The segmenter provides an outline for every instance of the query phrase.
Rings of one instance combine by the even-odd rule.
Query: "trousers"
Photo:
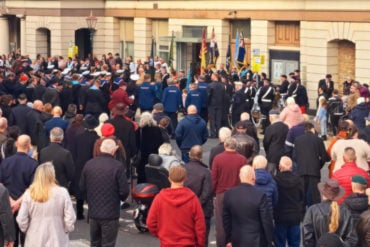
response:
[[[103,220],[91,219],[90,217],[90,235],[91,247],[114,247],[115,245],[118,233],[119,225],[119,219],[109,220]]]

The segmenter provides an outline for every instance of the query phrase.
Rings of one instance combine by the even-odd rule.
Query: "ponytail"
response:
[[[330,207],[331,211],[330,216],[329,233],[335,233],[339,226],[339,214],[340,214],[339,210],[339,206],[337,202],[338,201],[332,201]]]

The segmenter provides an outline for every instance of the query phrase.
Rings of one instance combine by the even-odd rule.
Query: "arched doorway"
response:
[[[333,40],[328,43],[328,73],[336,74],[335,81],[335,88],[338,88],[339,92],[342,92],[342,82],[344,82],[348,76],[349,76],[355,79],[356,55],[355,57],[356,49],[356,44],[348,40]]]
[[[88,54],[92,54],[92,48],[93,50],[91,37],[90,31],[91,33],[90,29],[84,28],[83,28],[75,31],[75,45],[78,46],[78,51],[79,57],[83,59],[89,56],[88,55]]]
[[[42,55],[40,56],[49,57],[51,56],[51,33],[49,29],[45,28],[38,28],[36,31],[36,53]]]

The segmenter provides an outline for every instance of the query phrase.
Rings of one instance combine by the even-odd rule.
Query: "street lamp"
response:
[[[93,33],[95,30],[96,25],[98,20],[97,17],[93,16],[92,10],[91,10],[90,14],[91,15],[86,18],[87,25],[90,32],[90,38],[91,52],[91,56],[93,56]]]

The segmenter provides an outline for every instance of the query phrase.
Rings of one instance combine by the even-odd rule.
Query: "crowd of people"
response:
[[[145,167],[151,154],[158,154],[162,159],[162,166],[168,173],[170,188],[162,189],[155,198],[148,214],[147,225],[150,232],[160,239],[161,246],[207,246],[212,217],[215,217],[217,247],[256,246],[331,246],[369,246],[370,193],[369,188],[370,137],[369,94],[368,87],[348,78],[343,84],[343,93],[335,88],[330,73],[318,83],[317,112],[313,122],[307,114],[309,106],[306,88],[301,82],[299,69],[281,77],[280,85],[274,85],[264,73],[252,72],[249,67],[227,69],[222,63],[218,70],[210,65],[192,78],[186,77],[184,71],[175,72],[162,58],[148,56],[143,63],[140,58],[134,63],[132,58],[121,59],[119,54],[103,56],[101,60],[91,56],[85,59],[56,57],[44,58],[38,55],[34,62],[27,55],[13,54],[0,57],[0,197],[0,243],[9,246],[68,246],[69,240],[68,234],[73,231],[76,220],[89,219],[91,246],[115,246],[119,227],[120,209],[130,206],[126,201],[130,193],[129,185],[147,182]],[[220,143],[211,149],[208,165],[203,162],[203,145],[211,138],[218,139]],[[330,163],[328,169],[329,179],[321,176],[326,163]],[[77,202],[75,212],[71,197]],[[83,209],[87,201],[88,215]],[[176,155],[176,144],[181,153]],[[315,128],[318,123],[320,131]]]

